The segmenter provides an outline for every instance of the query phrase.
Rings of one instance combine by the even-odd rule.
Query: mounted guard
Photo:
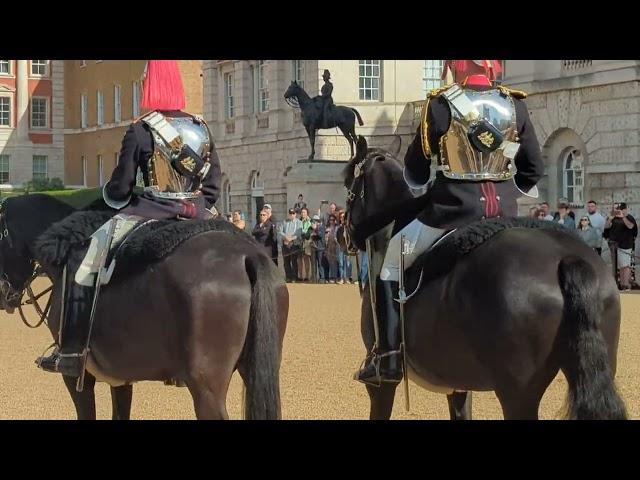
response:
[[[211,133],[204,119],[183,111],[185,104],[185,96],[177,60],[151,60],[145,69],[141,108],[151,111],[135,120],[124,136],[117,166],[103,189],[104,203],[119,212],[94,233],[85,254],[72,253],[63,273],[63,308],[57,346],[51,355],[36,359],[37,365],[45,371],[82,378],[89,348],[90,335],[100,286],[108,282],[115,266],[115,259],[108,267],[105,263],[111,246],[119,243],[137,226],[149,221],[171,219],[207,219],[217,215],[214,205],[219,197],[221,170]],[[144,182],[144,193],[138,196],[133,193],[139,171]]]
[[[401,238],[407,242],[402,247],[405,268],[409,268],[417,258],[446,233],[481,219],[517,216],[517,198],[522,195],[538,197],[536,184],[545,172],[539,145],[524,102],[526,93],[501,86],[493,86],[493,82],[502,69],[498,60],[447,60],[441,78],[451,70],[456,83],[430,91],[423,108],[420,126],[404,158],[404,180],[415,192],[427,188],[428,199],[424,210],[411,222],[395,234],[389,242],[379,274],[371,277],[372,298],[375,302],[376,344],[355,376],[355,380],[378,387],[383,382],[398,384],[403,377],[399,309],[396,298],[405,294],[399,291]],[[435,179],[430,179],[430,169],[432,162],[436,167]]]

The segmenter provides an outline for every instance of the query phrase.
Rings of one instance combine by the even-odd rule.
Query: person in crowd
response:
[[[598,232],[591,224],[590,219],[588,215],[585,215],[580,218],[578,226],[578,232],[580,236],[585,242],[599,254],[598,247],[601,243],[601,238]]]
[[[331,214],[328,218],[328,223],[325,230],[325,254],[328,265],[328,283],[335,283],[338,276],[338,251],[339,249],[337,233],[338,227],[337,219],[335,215]]]
[[[311,231],[312,219],[308,216],[308,207],[304,206],[300,208],[300,219],[302,226],[301,243],[301,250],[298,259],[298,274],[300,279],[304,282],[309,282],[312,277],[312,255],[313,255],[311,238]]]
[[[597,208],[597,204],[594,200],[590,200],[587,204],[587,211],[590,221],[591,226],[597,231],[600,241],[596,248],[599,255],[601,255],[602,251],[602,241],[606,220],[604,216],[598,212]]]
[[[615,204],[605,223],[604,235],[612,245],[612,251],[617,251],[617,265],[619,273],[619,281],[620,289],[625,291],[631,289],[631,266],[635,240],[638,233],[638,226],[633,216],[629,214],[628,206],[624,202],[619,204]]]
[[[574,219],[570,214],[571,213],[568,204],[564,202],[560,202],[558,205],[558,212],[554,216],[553,221],[563,225],[567,228],[571,229],[575,229],[576,225]]]
[[[298,257],[301,249],[302,239],[302,222],[297,217],[294,209],[289,209],[287,218],[280,227],[279,236],[282,247],[282,253],[285,271],[286,282],[295,282],[299,280],[298,275]]]

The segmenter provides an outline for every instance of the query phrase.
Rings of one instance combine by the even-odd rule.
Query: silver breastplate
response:
[[[519,146],[518,141],[515,108],[512,97],[494,89],[483,91],[479,91],[471,89],[462,89],[467,98],[474,107],[474,114],[464,116],[455,106],[455,101],[450,101],[445,93],[451,112],[451,120],[448,131],[440,138],[440,149],[439,168],[446,177],[465,180],[488,180],[499,181],[509,179],[515,175],[516,169],[513,160]],[[484,119],[489,122],[505,137],[501,146],[495,150],[488,152],[482,152],[475,148],[469,138],[469,131],[478,120]],[[486,133],[487,137],[491,139],[490,133]],[[478,118],[475,113],[480,113]]]
[[[155,196],[166,198],[186,199],[200,196],[200,182],[181,174],[173,165],[180,152],[181,145],[188,145],[195,154],[202,158],[209,153],[212,140],[205,123],[190,117],[168,117],[157,112],[153,112],[142,119],[150,128],[154,142],[154,150],[148,162],[149,181],[145,188]],[[182,166],[189,170],[195,162],[189,157],[182,161]]]

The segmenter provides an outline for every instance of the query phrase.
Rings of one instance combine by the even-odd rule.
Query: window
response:
[[[104,122],[104,97],[102,92],[101,91],[97,91],[97,125],[99,126],[103,124]]]
[[[102,155],[97,155],[98,165],[98,186],[102,186],[104,182],[103,169],[103,160]]]
[[[234,99],[233,95],[234,91],[233,79],[233,73],[228,73],[224,75],[225,109],[225,117],[230,119],[234,117]]]
[[[12,97],[6,96],[0,96],[0,126],[4,126],[11,127],[11,103]]]
[[[48,60],[31,60],[31,76],[47,76],[47,70]]]
[[[86,94],[82,94],[81,97],[81,128],[86,128],[87,126],[87,117],[88,103],[88,99]]]
[[[9,155],[0,155],[0,184],[9,184]]]
[[[380,101],[381,60],[359,60],[359,99],[363,100]]]
[[[47,172],[47,155],[33,155],[33,180],[42,179],[48,179]]]
[[[40,97],[32,97],[31,104],[31,128],[47,128],[48,124],[48,120],[47,107],[48,99]]]
[[[4,74],[9,76],[10,72],[10,61],[8,60],[0,60],[0,75]]]
[[[423,88],[425,95],[430,91],[436,88],[443,86],[444,82],[441,77],[444,66],[444,60],[425,60],[423,68]]]
[[[144,179],[144,175],[143,174],[142,169],[137,169],[136,180],[136,186],[143,188],[145,187]]]
[[[579,205],[583,205],[583,162],[581,152],[574,148],[569,148],[565,153],[563,160],[563,196],[572,204]]]
[[[119,85],[115,85],[114,88],[114,122],[117,123],[121,121],[122,112],[121,105],[121,88]]]
[[[258,91],[257,83],[256,68],[252,65],[250,68],[251,93],[250,104],[251,109],[250,113],[254,113],[258,110],[257,103],[257,89]]]
[[[292,74],[292,80],[298,82],[296,83],[304,89],[305,67],[305,60],[291,60]]]
[[[261,189],[265,186],[264,185],[260,180],[260,172],[255,170],[252,173],[250,185],[252,190]]]
[[[132,114],[133,118],[139,117],[140,113],[140,85],[138,81],[133,81],[132,110]]]
[[[231,189],[230,180],[225,180],[223,184],[221,199],[222,204],[220,210],[221,213],[227,213],[231,211],[230,195]]]
[[[85,188],[87,185],[87,169],[86,158],[85,156],[81,156],[81,160],[82,178],[82,184]]]
[[[268,74],[267,63],[263,60],[258,61],[258,88],[259,112],[265,112],[269,110],[269,101],[268,78]]]

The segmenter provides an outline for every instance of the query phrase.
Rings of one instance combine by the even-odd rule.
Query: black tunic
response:
[[[430,202],[417,218],[423,223],[432,227],[449,229],[461,227],[479,219],[500,216],[517,216],[517,198],[522,195],[516,185],[525,193],[535,186],[544,173],[544,165],[536,135],[525,104],[522,100],[514,97],[516,121],[520,147],[514,159],[517,170],[515,180],[478,182],[449,179],[438,171],[430,188]],[[440,95],[431,99],[427,113],[429,146],[432,154],[440,156],[439,139],[448,131],[451,115],[448,104],[445,98]],[[425,157],[422,146],[421,131],[420,127],[405,156],[405,176],[414,184],[425,184],[430,178],[430,160]]]
[[[148,162],[153,152],[154,144],[152,134],[149,128],[144,122],[138,121],[131,125],[124,136],[117,166],[114,170],[110,180],[105,187],[105,193],[111,199],[117,201],[125,201],[132,195],[138,168],[141,170],[145,185],[149,185]],[[176,215],[183,215],[185,202],[158,198],[148,193],[138,196],[133,196],[128,206],[121,212],[129,214],[135,214],[152,218],[170,218]],[[201,200],[194,202],[198,211],[198,217],[202,217],[205,213],[204,208],[211,208],[216,202],[220,194],[220,183],[221,171],[220,162],[215,147],[212,142],[210,161],[211,166],[202,183],[202,190],[203,196]],[[172,117],[186,117],[191,115],[181,111],[161,112]]]

